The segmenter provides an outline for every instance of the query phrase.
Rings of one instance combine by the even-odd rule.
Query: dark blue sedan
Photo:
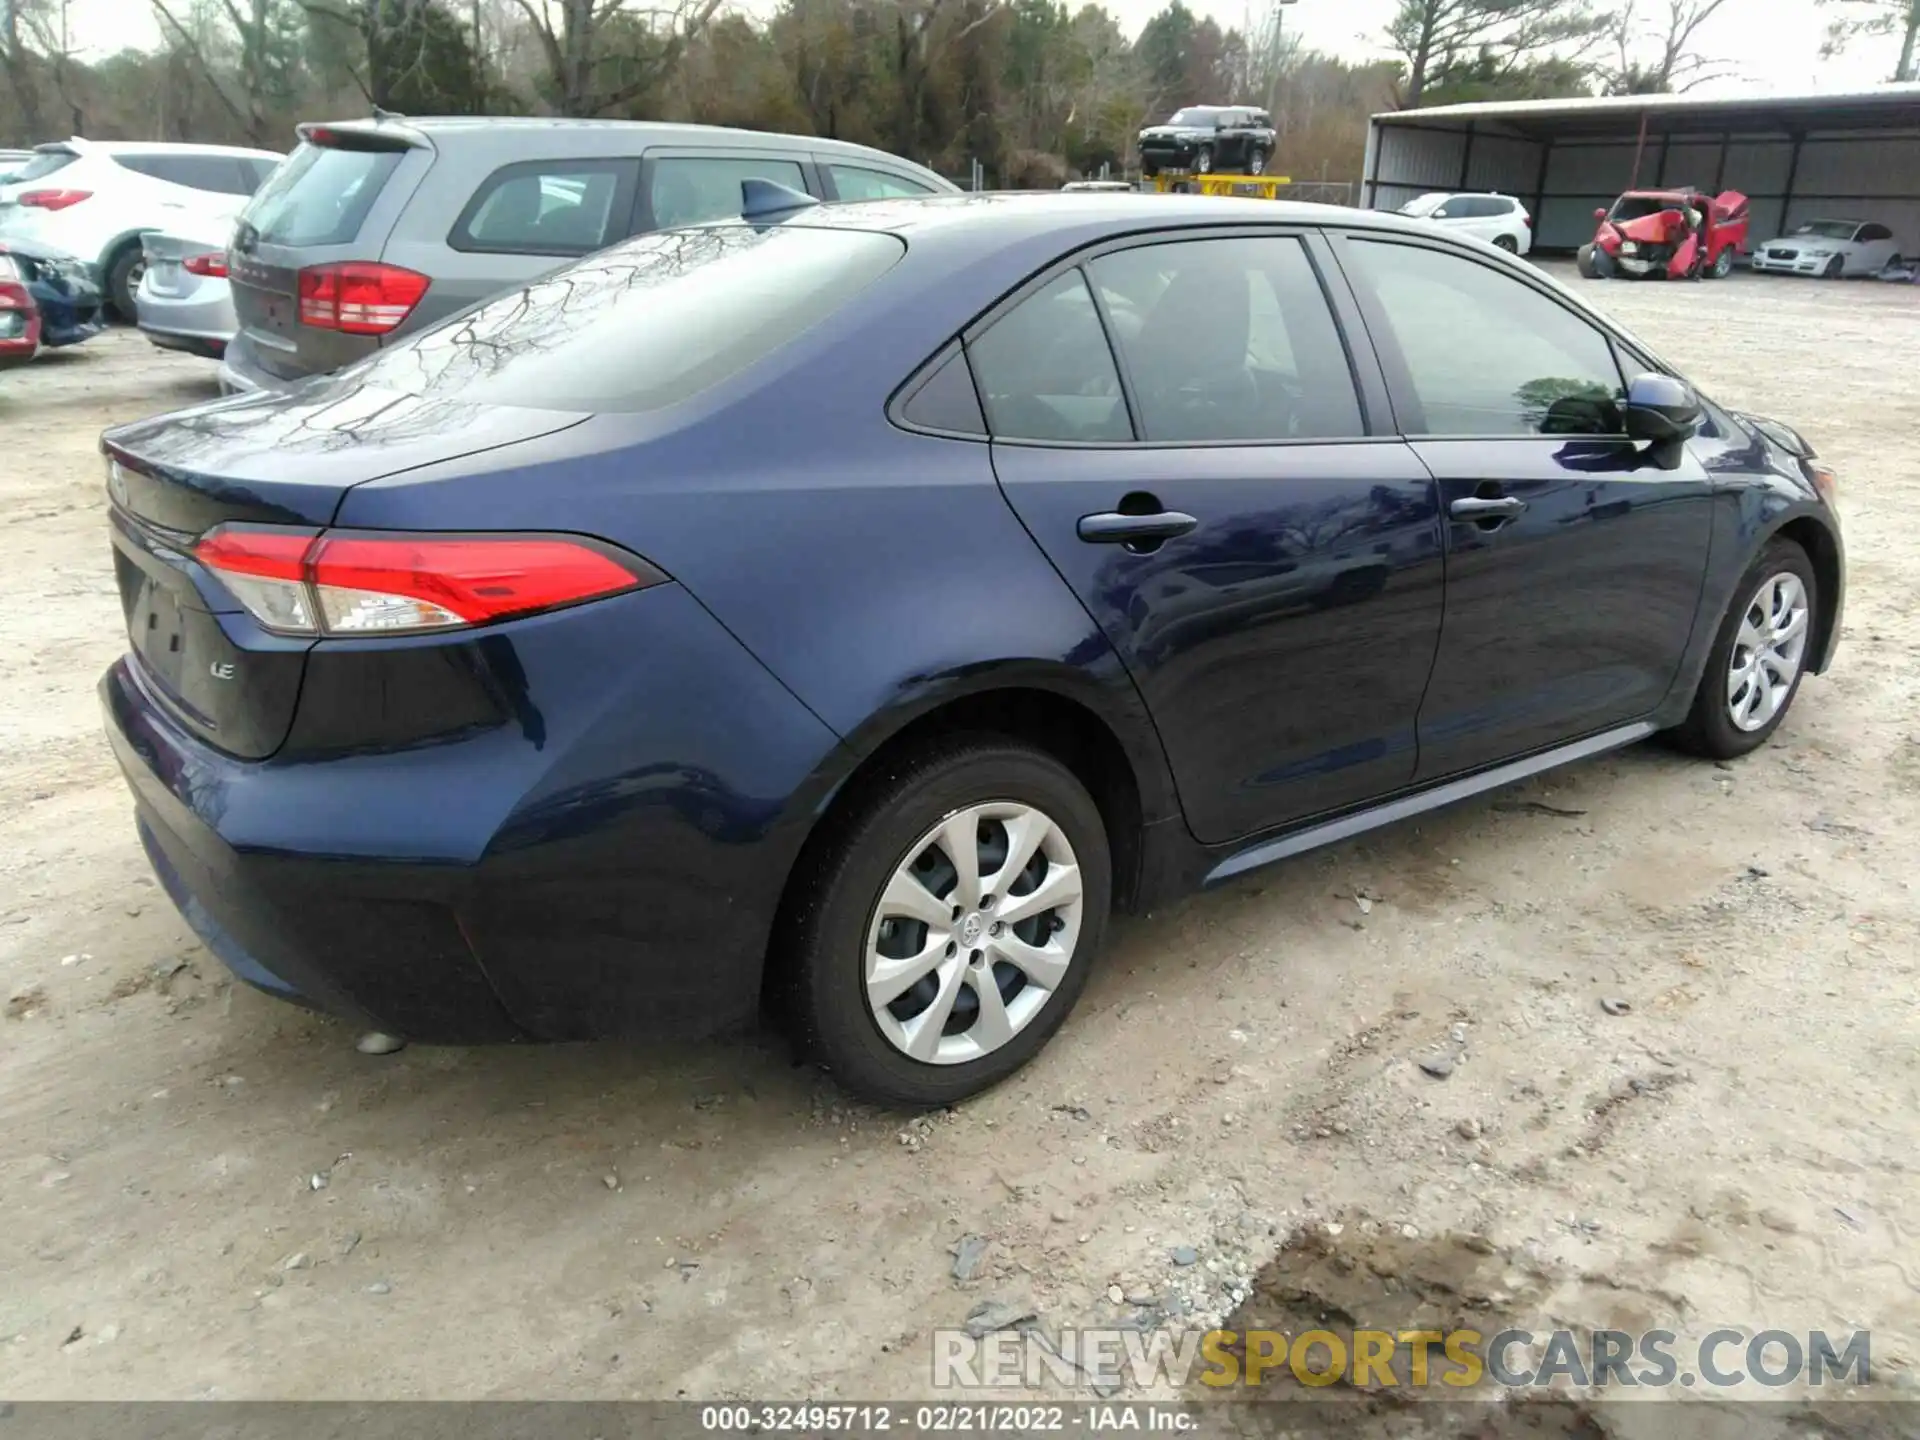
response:
[[[1660,732],[1697,754],[1731,759],[1763,743],[1835,649],[1844,581],[1832,476],[1792,430],[1716,408],[1643,346],[1516,259],[1385,215],[1205,197],[966,197],[824,208],[653,235],[612,248],[295,392],[222,402],[108,432],[113,552],[132,647],[100,687],[146,850],[177,905],[240,978],[397,1036],[442,1043],[685,1034],[735,1023],[776,997],[813,1054],[859,1094],[914,1106],[952,1101],[1011,1073],[1062,1024],[1096,961],[1110,915]]]

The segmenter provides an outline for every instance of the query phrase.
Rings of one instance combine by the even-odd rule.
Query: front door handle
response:
[[[1451,516],[1456,519],[1473,521],[1510,518],[1523,513],[1528,507],[1525,500],[1512,496],[1487,497],[1472,496],[1455,499],[1449,506]]]
[[[1197,527],[1198,521],[1193,515],[1172,511],[1158,511],[1146,514],[1107,512],[1082,516],[1078,522],[1077,533],[1081,540],[1091,543],[1137,544],[1143,542],[1156,543],[1187,534]]]

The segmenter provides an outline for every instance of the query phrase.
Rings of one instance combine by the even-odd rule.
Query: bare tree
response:
[[[518,0],[545,57],[553,101],[562,114],[586,118],[635,102],[656,89],[674,69],[689,41],[709,25],[723,0],[675,0],[663,7],[632,8],[623,0]]]
[[[1664,0],[1665,17],[1642,21],[1638,13],[1638,0],[1630,0],[1610,22],[1618,63],[1604,74],[1605,88],[1611,94],[1649,94],[1683,91],[1732,73],[1730,67],[1695,51],[1696,33],[1730,0]],[[1651,59],[1636,58],[1648,52],[1646,41],[1651,41]]]
[[[1471,64],[1502,71],[1515,68],[1539,57],[1583,51],[1596,40],[1607,24],[1606,16],[1596,16],[1584,0],[1402,0],[1385,36],[1390,49],[1400,57],[1406,72],[1399,98],[1402,108],[1418,107],[1430,82],[1438,75]]]
[[[30,21],[29,0],[0,0],[0,71],[4,72],[24,133],[37,138],[42,134],[42,115],[35,72],[36,58],[27,46],[26,37]]]
[[[276,128],[271,111],[275,42],[273,0],[219,0],[218,10],[233,27],[239,52],[237,67],[217,65],[208,53],[206,38],[184,24],[163,0],[151,0],[164,32],[170,32],[180,48],[194,63],[210,89],[252,143],[267,144]]]
[[[1920,80],[1920,57],[1916,53],[1916,41],[1920,39],[1920,0],[1820,0],[1820,4],[1833,6],[1839,13],[1830,26],[1821,55],[1829,58],[1839,53],[1855,38],[1899,36],[1901,41],[1900,55],[1891,81],[1897,83]]]

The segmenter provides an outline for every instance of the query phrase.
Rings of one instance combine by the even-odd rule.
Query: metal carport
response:
[[[1390,210],[1425,192],[1441,190],[1497,191],[1517,197],[1533,211],[1537,247],[1568,251],[1592,237],[1593,211],[1629,188],[1695,186],[1705,191],[1740,190],[1752,201],[1754,243],[1815,217],[1876,219],[1892,228],[1907,256],[1920,255],[1920,84],[1887,85],[1863,92],[1712,98],[1660,95],[1470,104],[1384,113],[1371,119],[1364,163],[1361,204]]]

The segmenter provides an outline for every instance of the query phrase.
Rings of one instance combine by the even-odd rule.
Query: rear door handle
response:
[[[1464,520],[1478,520],[1508,518],[1522,514],[1528,507],[1526,501],[1514,496],[1486,497],[1473,496],[1460,498],[1451,502],[1449,509],[1452,517]]]
[[[1077,534],[1081,540],[1091,543],[1135,543],[1145,541],[1162,541],[1187,534],[1198,526],[1196,517],[1181,512],[1160,511],[1147,514],[1129,514],[1117,512],[1104,512],[1081,517],[1077,526]]]

